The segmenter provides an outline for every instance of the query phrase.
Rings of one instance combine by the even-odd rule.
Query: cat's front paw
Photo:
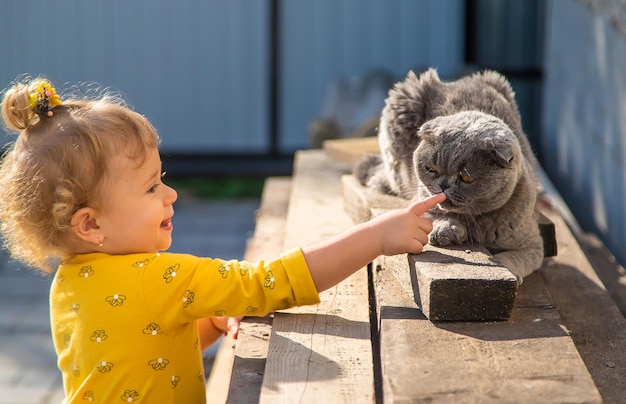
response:
[[[467,232],[465,227],[459,222],[455,220],[447,220],[443,221],[437,221],[433,223],[433,229],[429,236],[429,241],[431,245],[440,246],[459,245],[466,241]]]

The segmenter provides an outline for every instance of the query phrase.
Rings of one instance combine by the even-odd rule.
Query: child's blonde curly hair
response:
[[[119,97],[103,94],[96,98],[67,99],[44,115],[33,106],[33,92],[45,79],[41,77],[16,83],[5,92],[2,103],[2,116],[5,126],[10,130],[18,133],[17,139],[4,156],[0,166],[0,224],[5,246],[13,257],[32,267],[40,268],[47,272],[53,272],[51,263],[70,256],[72,252],[69,247],[74,237],[71,227],[71,218],[78,209],[88,206],[99,208],[98,187],[106,175],[108,162],[113,155],[124,153],[142,165],[149,150],[158,147],[159,139],[157,132],[146,118],[130,109]]]

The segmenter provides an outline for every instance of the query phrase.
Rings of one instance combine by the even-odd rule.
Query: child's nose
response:
[[[166,205],[170,205],[174,203],[177,199],[177,192],[172,188],[164,184],[166,188],[166,197],[165,199]]]

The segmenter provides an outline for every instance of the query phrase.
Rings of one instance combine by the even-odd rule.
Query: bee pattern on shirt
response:
[[[257,308],[259,307],[251,306],[247,306],[246,310],[247,310],[248,313],[257,313],[259,309]]]
[[[274,289],[275,283],[275,279],[273,276],[273,275],[272,271],[268,271],[265,277],[265,279],[264,286],[269,289],[272,290]]]
[[[97,330],[93,332],[93,333],[90,337],[90,341],[95,342],[99,342],[97,343],[104,341],[108,338],[108,336],[104,330]]]
[[[153,359],[148,362],[148,365],[157,371],[164,370],[166,367],[170,362],[168,359],[160,358],[156,358],[158,359]]]
[[[158,324],[157,324],[153,322],[153,323],[148,324],[142,331],[143,334],[157,335],[163,332]]]
[[[239,267],[241,276],[245,276],[249,271],[249,267],[244,263],[240,263]]]
[[[230,264],[226,263],[220,263],[220,265],[218,267],[218,271],[224,279],[228,277],[230,270]]]
[[[149,259],[145,259],[136,262],[132,264],[132,267],[136,268],[140,268],[148,264],[149,263]]]
[[[125,295],[121,295],[115,294],[116,295],[108,296],[104,299],[108,303],[113,307],[122,306],[126,297]]]
[[[77,303],[73,303],[70,308],[71,311],[77,314],[80,309],[80,304]]]
[[[227,314],[228,313],[224,310],[216,310],[215,312],[215,316],[222,317],[226,316]]]
[[[95,398],[94,395],[93,391],[87,391],[83,394],[82,399],[89,402],[93,402]]]
[[[165,272],[163,276],[163,279],[164,277],[166,283],[169,283],[175,278],[180,267],[180,264],[175,264],[175,265],[168,267]]]
[[[79,271],[79,277],[83,278],[87,278],[94,275],[95,272],[94,271],[91,266],[83,266]]]
[[[194,292],[190,290],[186,290],[185,295],[182,300],[183,300],[183,307],[186,308],[194,301],[195,294]]]
[[[99,372],[102,373],[110,372],[112,368],[114,365],[113,363],[105,361],[101,361],[96,367]]]
[[[139,400],[141,396],[139,394],[136,390],[125,390],[122,396],[120,397],[122,401],[131,402],[137,401]]]
[[[176,388],[180,380],[180,378],[181,377],[173,375],[175,376],[172,376],[171,381],[172,387],[173,389]]]

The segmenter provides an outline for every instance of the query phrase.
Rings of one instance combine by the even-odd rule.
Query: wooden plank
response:
[[[576,233],[572,231],[581,247],[601,281],[606,288],[608,293],[623,314],[626,316],[626,270],[616,259],[603,243],[595,234],[589,233]]]
[[[293,403],[374,402],[374,382],[370,333],[367,282],[367,273],[363,269],[335,287],[322,293],[320,305],[302,307],[275,314],[260,400],[261,403]],[[332,236],[352,226],[352,222],[343,209],[343,199],[341,195],[340,176],[351,171],[349,166],[331,159],[320,150],[296,152],[293,181],[286,228],[285,249],[300,245],[310,244]]]
[[[544,206],[543,211],[556,225],[559,255],[549,259],[540,271],[561,316],[604,401],[608,403],[624,402],[626,387],[626,320],[600,280],[593,267],[581,249],[575,236],[558,212],[549,206]]]
[[[242,321],[238,340],[234,341],[228,336],[221,343],[207,386],[207,402],[211,403],[226,402],[241,403],[258,402],[260,394],[273,316],[263,317],[247,317]],[[270,177],[265,181],[259,209],[256,214],[256,220],[254,233],[247,246],[244,259],[253,262],[278,256],[282,251],[286,218],[291,187],[291,177]]]
[[[343,175],[341,178],[344,207],[345,211],[355,223],[359,223],[367,221],[371,219],[373,214],[373,210],[379,209],[386,210],[408,207],[409,200],[385,194],[364,186],[352,175]]]
[[[375,281],[380,340],[380,359],[382,371],[384,402],[601,402],[600,396],[547,292],[538,271],[529,275],[520,289],[509,321],[485,322],[433,322],[426,319],[410,294],[402,293],[402,284],[411,283],[409,271],[393,272],[387,266],[386,257],[382,257],[376,262]]]
[[[333,159],[350,164],[356,164],[365,154],[380,154],[380,150],[377,137],[359,137],[355,138],[351,138],[326,140],[323,143],[323,150]]]

